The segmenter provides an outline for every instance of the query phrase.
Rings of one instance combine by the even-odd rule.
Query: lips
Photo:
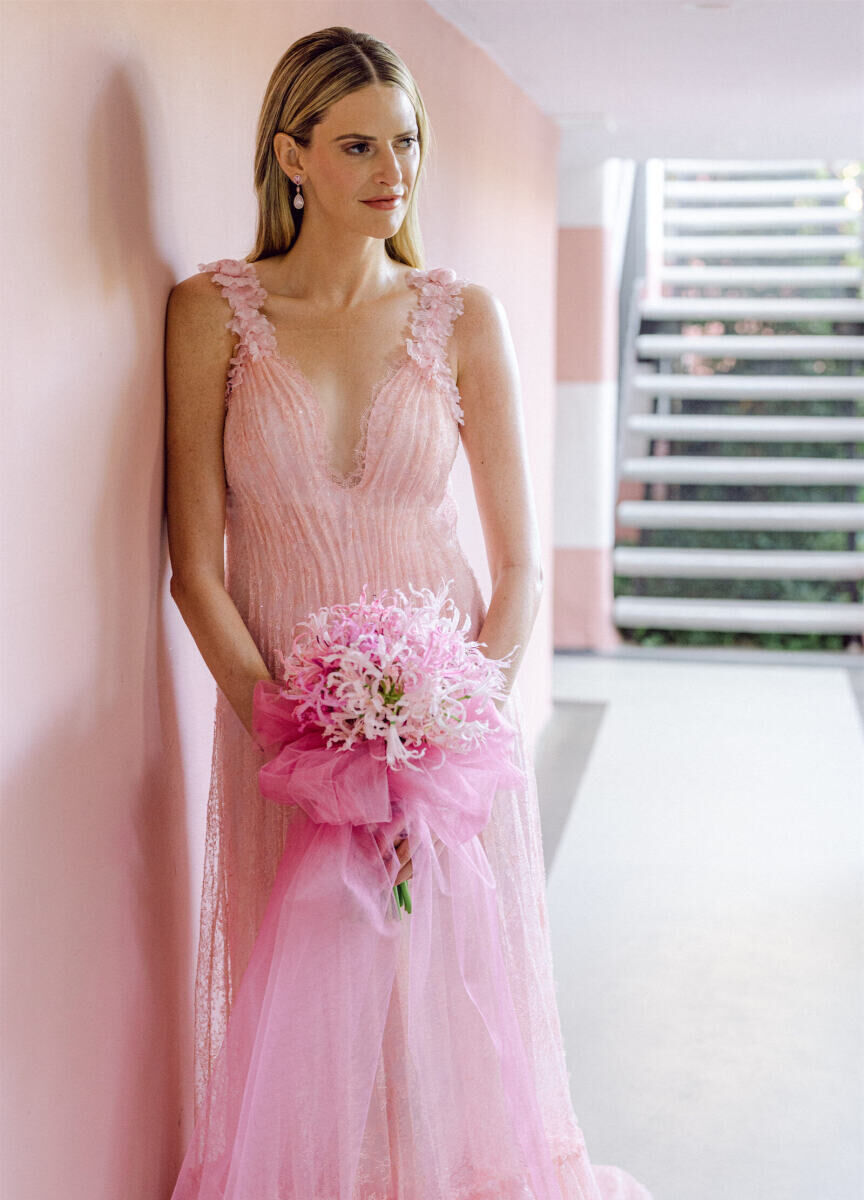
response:
[[[402,198],[401,196],[391,196],[387,197],[368,200],[363,201],[364,203],[385,208],[392,208],[399,204]]]

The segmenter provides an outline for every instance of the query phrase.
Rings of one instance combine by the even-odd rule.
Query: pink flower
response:
[[[454,277],[454,273],[451,268],[441,267],[428,271],[428,278],[437,283],[446,283],[451,282]]]
[[[299,624],[306,632],[296,633],[289,655],[280,655],[285,685],[280,694],[296,704],[293,715],[302,729],[314,725],[323,731],[327,745],[348,751],[359,740],[380,741],[389,767],[411,767],[433,747],[465,752],[482,743],[497,717],[492,700],[505,697],[503,669],[517,648],[502,660],[484,656],[480,643],[466,639],[470,616],[462,617],[448,593],[450,581],[435,592],[410,586],[411,600],[401,590],[381,592],[368,601],[365,587],[359,602],[323,607]]]

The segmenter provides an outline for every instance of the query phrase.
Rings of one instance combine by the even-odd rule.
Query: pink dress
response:
[[[295,1023],[280,1004],[279,980],[291,978],[287,947],[302,939],[302,915],[291,907],[291,878],[309,845],[307,820],[301,808],[270,803],[259,792],[258,771],[267,760],[217,689],[195,998],[195,1129],[171,1200],[652,1200],[647,1189],[618,1167],[592,1165],[571,1102],[555,989],[545,896],[545,876],[535,778],[524,742],[518,682],[502,714],[517,731],[513,760],[526,783],[496,790],[489,820],[478,836],[494,881],[500,947],[525,1081],[524,1111],[536,1116],[544,1161],[529,1173],[521,1153],[527,1137],[502,1096],[500,1048],[486,1034],[471,998],[449,963],[453,931],[442,916],[430,939],[422,1012],[408,992],[408,938],[403,936],[393,977],[376,972],[375,950],[368,958],[368,988],[355,998],[356,1023],[351,1044],[332,1048],[332,1104],[327,1121],[304,1122],[304,1080],[292,1073],[294,1037],[298,1060],[324,1028],[344,948],[317,938],[322,973],[312,985],[320,995],[321,1029]],[[224,454],[227,485],[226,586],[270,670],[278,678],[277,650],[288,649],[297,622],[324,604],[350,602],[367,583],[372,590],[451,585],[451,593],[476,639],[486,613],[478,583],[456,536],[457,514],[449,480],[464,417],[446,351],[464,282],[448,268],[412,270],[405,279],[417,296],[396,357],[386,367],[366,410],[352,475],[342,478],[330,467],[321,405],[296,361],[279,353],[272,324],[260,310],[267,299],[252,262],[224,259],[203,265],[232,308],[228,327],[239,337],[227,376]],[[417,1049],[405,1031],[420,1021],[435,1054],[416,1077]],[[361,1063],[369,1080],[368,1094],[351,1094]],[[483,946],[477,944],[477,989],[484,979]],[[249,1052],[238,1074],[240,1044]],[[281,1042],[265,1040],[278,1027]]]

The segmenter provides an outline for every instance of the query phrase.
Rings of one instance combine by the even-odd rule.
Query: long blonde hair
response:
[[[259,207],[254,248],[245,258],[249,262],[289,251],[296,239],[302,218],[292,204],[291,184],[275,157],[273,138],[278,131],[289,133],[302,148],[310,144],[313,127],[322,120],[328,108],[341,98],[374,82],[401,87],[413,104],[418,128],[419,160],[416,179],[403,222],[394,236],[385,240],[387,255],[394,260],[422,269],[423,250],[417,210],[417,193],[431,134],[425,108],[416,83],[405,64],[391,48],[373,36],[344,26],[331,26],[295,40],[276,65],[268,83],[258,121],[254,182]]]

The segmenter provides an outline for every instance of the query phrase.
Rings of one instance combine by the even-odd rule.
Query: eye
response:
[[[368,147],[370,143],[366,142],[360,142],[356,143],[352,143],[346,147],[346,152],[352,151],[358,148],[364,148]],[[411,135],[408,135],[400,139],[401,142],[406,143],[418,143],[419,139]],[[352,155],[352,156],[359,157],[364,156],[361,154]]]

